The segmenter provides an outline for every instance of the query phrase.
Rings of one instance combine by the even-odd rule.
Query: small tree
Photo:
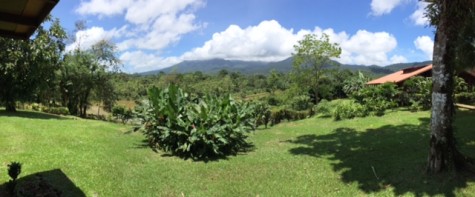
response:
[[[297,92],[306,92],[310,90],[314,95],[315,102],[318,102],[319,85],[318,85],[324,73],[324,68],[333,66],[336,64],[330,58],[338,58],[341,53],[341,49],[338,44],[330,42],[328,35],[324,34],[319,38],[314,34],[308,34],[294,46],[295,54],[293,54],[294,57],[292,75],[298,90]]]

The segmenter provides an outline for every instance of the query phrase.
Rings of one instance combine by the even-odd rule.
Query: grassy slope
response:
[[[54,179],[53,184],[58,185],[69,195],[81,195],[81,190],[88,196],[182,196],[288,196],[357,196],[376,195],[380,196],[405,195],[469,195],[475,192],[473,180],[449,175],[442,177],[429,177],[423,174],[428,145],[428,112],[393,112],[381,118],[373,117],[335,122],[330,119],[313,118],[296,122],[280,124],[270,129],[258,130],[250,138],[255,144],[256,150],[225,160],[213,161],[206,163],[180,159],[153,152],[149,149],[142,146],[142,136],[137,133],[127,134],[127,128],[121,125],[89,120],[73,119],[58,119],[54,116],[30,112],[21,112],[19,117],[0,111],[0,183],[7,181],[6,164],[11,161],[19,161],[24,163],[22,177],[43,171],[44,179]],[[475,158],[475,135],[470,126],[475,117],[475,113],[461,112],[457,120],[459,141],[463,151]],[[67,177],[73,184],[66,184],[61,174]],[[47,173],[56,170],[62,173]],[[75,191],[74,184],[80,189]]]

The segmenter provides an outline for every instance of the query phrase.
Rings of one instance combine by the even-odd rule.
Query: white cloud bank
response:
[[[428,59],[432,60],[433,54],[434,41],[428,36],[419,36],[414,40],[414,44],[417,49],[421,50],[425,54]]]
[[[296,32],[292,29],[287,29],[274,20],[269,21],[262,21],[259,25],[242,28],[236,25],[230,25],[226,30],[214,34],[211,39],[207,41],[200,47],[195,48],[178,57],[161,57],[158,53],[152,54],[139,50],[124,53],[119,57],[125,64],[134,66],[134,71],[143,71],[168,67],[185,60],[202,60],[214,58],[220,58],[234,60],[273,61],[278,61],[290,57],[294,50],[293,46],[306,34],[313,33],[319,35],[325,33],[329,35],[331,41],[339,44],[342,49],[342,54],[337,60],[342,63],[349,64],[372,65],[384,65],[407,62],[406,58],[400,55],[390,55],[397,46],[397,41],[394,36],[386,32],[371,32],[364,30],[358,30],[355,35],[350,35],[345,32],[336,32],[332,29],[322,29],[317,27],[313,30],[300,30]]]
[[[107,36],[115,33],[116,29],[100,32],[91,36],[83,36],[82,42],[91,42],[95,41],[99,38],[105,39],[116,38],[120,37],[122,41],[118,43],[119,50],[161,50],[179,41],[183,35],[195,31],[203,26],[196,22],[194,12],[205,4],[202,0],[175,0],[171,1],[167,0],[91,0],[89,1],[82,1],[76,12],[83,15],[95,15],[101,17],[108,17],[118,15],[122,15],[127,23],[128,31],[121,32],[122,34],[115,36]],[[76,33],[76,37],[92,31],[93,28],[97,31],[97,27],[93,27],[82,31]]]
[[[276,21],[271,20],[262,22],[256,26],[251,26],[244,29],[238,26],[234,25],[229,26],[226,30],[213,35],[211,40],[208,41],[201,47],[196,48],[186,53],[181,57],[184,59],[202,59],[219,58],[245,60],[272,61],[281,60],[289,57],[294,50],[293,46],[306,34],[313,33],[319,35],[325,33],[329,35],[331,41],[339,44],[342,49],[341,57],[336,60],[346,64],[379,65],[385,65],[393,63],[399,63],[408,61],[402,56],[395,55],[388,59],[388,54],[394,50],[397,46],[396,38],[392,35],[386,32],[371,32],[364,30],[360,30],[354,35],[349,35],[345,32],[336,32],[332,29],[322,29],[317,27],[313,30],[301,30],[295,33],[293,29],[287,29],[283,27]]]

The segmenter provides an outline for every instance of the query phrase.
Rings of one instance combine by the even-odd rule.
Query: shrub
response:
[[[278,124],[284,120],[291,121],[299,120],[307,118],[309,115],[309,113],[302,111],[297,111],[285,109],[280,109],[282,110],[273,111],[271,114],[271,125],[275,125]]]
[[[333,116],[334,120],[351,119],[357,117],[364,117],[368,115],[368,111],[366,107],[358,103],[353,100],[346,100],[342,102],[337,103],[332,113],[332,118]]]
[[[105,115],[99,114],[86,114],[86,117],[85,118],[94,120],[98,120],[107,121],[107,117]]]
[[[267,104],[261,103],[256,103],[253,105],[254,109],[254,116],[256,120],[255,124],[257,128],[260,125],[264,125],[266,129],[267,127],[267,126],[270,121],[271,116],[271,112],[269,107]]]
[[[281,104],[281,101],[277,98],[275,96],[271,96],[267,98],[267,104],[273,106],[277,106]]]
[[[68,108],[64,107],[42,107],[42,109],[41,110],[46,113],[61,115],[69,115],[69,111]]]
[[[467,84],[464,79],[459,77],[455,77],[455,86],[454,93],[455,102],[467,104],[471,104],[475,102],[475,98],[474,87]]]
[[[8,175],[9,175],[11,179],[8,181],[6,186],[9,193],[13,195],[17,184],[17,179],[21,171],[22,164],[18,162],[12,162],[6,166],[8,167],[7,169]]]
[[[35,111],[40,111],[40,107],[41,108],[39,104],[38,103],[34,103],[31,105],[31,109]]]
[[[315,106],[315,113],[320,114],[324,116],[330,116],[332,115],[333,107],[331,103],[327,100],[323,99]]]
[[[306,110],[312,107],[313,107],[313,105],[310,99],[307,95],[301,95],[293,97],[289,102],[290,106],[293,110],[301,111],[302,110]]]
[[[411,111],[428,110],[431,106],[431,91],[432,83],[430,78],[423,77],[417,76],[419,77],[414,77],[404,82],[402,89],[403,89],[401,97],[400,102],[399,102],[401,106],[408,106]]]
[[[255,128],[255,123],[253,107],[248,103],[239,103],[235,101],[230,97],[204,96],[206,97],[192,99],[189,95],[176,86],[170,85],[167,89],[160,90],[155,87],[148,90],[148,102],[144,102],[142,106],[137,108],[138,112],[137,116],[141,119],[141,124],[140,129],[149,141],[149,145],[155,150],[162,150],[184,158],[201,159],[207,159],[234,154],[250,145],[246,140],[247,136],[246,134]]]
[[[343,82],[343,91],[346,95],[351,96],[358,93],[358,92],[366,86],[366,84],[369,80],[369,78],[365,76],[362,72],[358,71],[357,75],[354,76],[347,79]]]
[[[475,93],[471,92],[464,92],[460,93],[456,93],[455,96],[455,100],[457,103],[470,104],[474,103],[475,101]]]
[[[401,91],[397,87],[395,84],[389,83],[373,86],[367,86],[352,96],[356,101],[362,105],[370,112],[376,115],[383,115],[385,110],[388,109],[394,108],[399,106],[398,103],[401,95]]]
[[[114,106],[112,109],[112,114],[115,118],[119,120],[124,124],[133,117],[133,113],[131,109],[130,108],[126,109],[125,107],[121,106]]]

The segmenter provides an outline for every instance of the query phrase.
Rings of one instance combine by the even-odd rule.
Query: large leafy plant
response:
[[[250,145],[246,140],[247,134],[255,128],[255,117],[254,107],[248,103],[240,103],[235,101],[230,97],[220,97],[208,95],[200,98],[193,98],[178,87],[171,84],[168,88],[161,90],[155,87],[148,90],[148,101],[137,109],[141,124],[140,128],[148,140],[150,146],[156,150],[162,150],[184,158],[203,159],[207,159],[234,154]]]
[[[382,85],[372,86],[367,86],[361,89],[356,93],[351,96],[359,103],[363,105],[370,113],[378,116],[383,115],[385,110],[395,108],[399,106],[398,103],[401,92],[397,87],[397,85],[390,83],[380,84]]]

